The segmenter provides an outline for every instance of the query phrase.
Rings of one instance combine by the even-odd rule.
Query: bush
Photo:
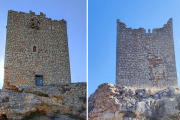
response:
[[[45,97],[49,97],[49,95],[41,92],[38,92],[37,95]]]
[[[19,92],[21,93],[25,90],[23,89],[20,91]]]
[[[38,114],[32,114],[25,116],[20,120],[28,120],[39,117],[41,116]]]
[[[37,91],[23,91],[26,93],[30,93],[34,94],[45,97],[49,97],[49,95],[45,93]]]
[[[5,102],[9,102],[9,98],[7,97],[5,98],[3,98],[2,100],[3,104]]]

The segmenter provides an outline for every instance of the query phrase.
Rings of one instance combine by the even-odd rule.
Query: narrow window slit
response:
[[[36,46],[33,46],[33,52],[36,52]]]

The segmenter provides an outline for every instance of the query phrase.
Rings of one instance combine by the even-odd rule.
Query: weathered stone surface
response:
[[[16,91],[4,89],[0,90],[0,116],[5,116],[9,119],[19,119],[23,118],[23,116],[35,113],[38,114],[43,114],[43,115],[51,117],[56,118],[56,120],[60,119],[69,120],[77,118],[84,119],[86,119],[86,83],[73,83],[64,85],[48,86],[42,86],[25,88],[21,88],[22,90],[18,92]]]
[[[6,41],[5,58],[4,71],[4,88],[9,89],[18,90],[18,88],[22,86],[27,87],[31,86],[33,87],[37,85],[35,79],[36,76],[42,76],[43,80],[42,81],[42,85],[59,84],[64,84],[71,83],[70,67],[69,54],[68,46],[67,29],[67,23],[64,19],[62,20],[51,20],[51,18],[46,18],[46,14],[40,13],[40,15],[36,15],[34,12],[30,11],[30,13],[19,12],[10,10],[8,12],[7,28]]]
[[[117,20],[117,30],[116,65],[116,84],[122,86],[126,86],[130,87],[134,89],[141,88],[141,89],[146,88],[152,89],[159,90],[167,88],[168,86],[172,86],[177,87],[177,78],[174,47],[173,33],[173,29],[172,18],[170,18],[168,22],[161,28],[156,29],[158,28],[153,29],[152,33],[148,32],[147,34],[145,28],[142,28],[137,29],[127,28],[126,24],[122,22],[119,20]]]
[[[108,83],[103,83],[105,84],[100,85],[96,91],[92,94],[90,96],[88,100],[88,114],[89,120],[179,120],[180,118],[179,114],[180,112],[180,90],[179,88],[175,88],[170,86],[165,89],[160,91],[156,91],[145,89],[138,89],[134,90],[125,86],[119,86]]]

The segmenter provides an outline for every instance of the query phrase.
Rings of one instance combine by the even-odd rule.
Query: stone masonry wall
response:
[[[5,59],[4,70],[5,68],[4,81],[4,88],[11,89],[15,89],[20,86],[36,86],[35,81],[35,75],[43,75],[43,85],[56,84],[62,84],[71,83],[70,69],[69,52],[68,48],[67,29],[66,21],[64,19],[59,21],[55,20],[51,20],[51,18],[46,18],[46,15],[42,13],[39,15],[35,15],[35,13],[31,11],[28,13],[13,11],[8,11],[7,31],[6,40]]]
[[[162,89],[169,86],[177,86],[177,78],[174,47],[173,35],[173,31],[172,18],[170,18],[168,22],[161,28],[155,28],[151,34],[149,29],[147,34],[145,28],[142,28],[137,29],[127,28],[126,25],[119,20],[117,20],[117,38],[116,59],[116,84],[119,85],[124,86],[128,86],[132,88],[145,88]]]

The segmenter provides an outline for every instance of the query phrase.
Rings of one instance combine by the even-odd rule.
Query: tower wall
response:
[[[42,13],[39,15],[35,15],[35,13],[31,11],[28,13],[13,11],[8,11],[7,31],[6,40],[5,59],[4,70],[5,68],[4,81],[4,88],[10,89],[14,89],[20,86],[36,86],[35,81],[35,75],[39,75],[43,76],[43,85],[58,84],[63,84],[70,83],[71,81],[70,71],[69,52],[68,48],[67,29],[66,21],[64,20],[56,21],[58,20],[51,20],[50,18],[46,18],[46,15]]]
[[[158,28],[153,29],[153,31],[151,34],[150,31],[146,34],[146,30],[142,28],[137,29],[127,28],[126,25],[119,20],[117,20],[117,36],[116,59],[116,84],[119,85],[124,86],[128,86],[134,88],[142,88],[163,89],[164,87],[171,86],[178,86],[177,79],[176,67],[175,58],[174,46],[173,35],[173,31],[172,18],[161,28],[156,29]]]

